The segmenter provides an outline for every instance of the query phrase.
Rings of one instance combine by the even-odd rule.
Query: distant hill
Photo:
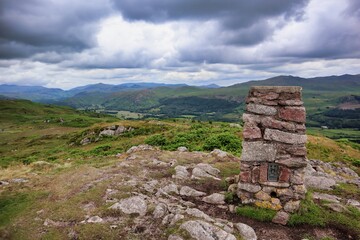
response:
[[[13,97],[20,96],[25,98],[34,93],[42,93],[37,95],[36,100],[44,102],[84,109],[120,111],[129,111],[142,114],[148,117],[166,118],[181,117],[189,117],[204,120],[239,121],[244,105],[244,101],[250,86],[256,85],[273,86],[303,86],[303,97],[307,111],[309,126],[320,126],[324,125],[334,128],[349,127],[360,128],[359,120],[355,118],[360,110],[354,102],[360,94],[360,75],[343,75],[336,76],[309,78],[303,78],[292,76],[279,76],[263,80],[246,82],[226,87],[219,87],[215,85],[202,86],[198,87],[182,84],[130,83],[117,85],[97,84],[80,87],[65,91],[57,89],[49,89],[55,95],[52,99],[38,99],[42,94],[46,95],[46,88],[38,87],[25,87],[25,90],[18,92],[16,96],[12,94],[5,94],[0,90],[0,94]],[[340,106],[351,107],[350,110]],[[351,103],[345,99],[353,99]],[[59,98],[55,98],[57,91]],[[7,89],[7,93],[12,92]]]

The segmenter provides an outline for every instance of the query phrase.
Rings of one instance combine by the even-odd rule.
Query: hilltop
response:
[[[292,215],[289,226],[280,226],[269,222],[275,213],[271,210],[265,210],[244,206],[238,206],[238,199],[230,187],[239,171],[239,157],[241,153],[242,131],[241,125],[221,122],[204,122],[185,119],[155,120],[124,120],[76,111],[69,108],[45,105],[22,100],[1,100],[2,113],[0,139],[0,239],[97,239],[101,238],[114,239],[121,237],[127,239],[171,239],[178,235],[186,239],[200,228],[205,226],[206,234],[218,234],[238,239],[244,235],[242,223],[251,226],[248,230],[259,238],[292,239],[312,238],[317,239],[329,238],[342,239],[357,238],[360,219],[356,204],[360,200],[359,183],[360,149],[358,144],[343,140],[335,141],[322,136],[322,132],[309,132],[308,159],[322,159],[309,161],[308,179],[328,178],[324,189],[311,189],[299,213]],[[343,209],[340,213],[329,210],[328,201],[333,201]],[[322,200],[327,193],[333,198]],[[194,229],[186,227],[191,224]]]

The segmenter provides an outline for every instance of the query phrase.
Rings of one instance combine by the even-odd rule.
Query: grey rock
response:
[[[177,151],[182,152],[188,152],[188,149],[187,148],[182,146],[183,147],[179,147],[178,146]]]
[[[201,220],[192,221],[188,221],[184,223],[180,226],[180,229],[182,229],[188,232],[191,236],[193,238],[197,240],[236,240],[236,237],[230,233],[229,233],[225,231],[220,228],[208,223]]]
[[[209,174],[214,176],[218,176],[218,175],[220,172],[220,170],[211,166],[210,164],[202,163],[198,164],[197,163],[196,167],[201,169],[208,173]]]
[[[115,135],[115,131],[114,130],[106,129],[108,130],[104,130],[99,133],[99,136],[114,136]]]
[[[120,135],[127,131],[127,128],[123,126],[120,126],[115,130],[114,135]]]
[[[198,197],[205,196],[206,194],[206,193],[199,191],[196,190],[187,186],[183,186],[180,190],[180,195],[184,196],[193,197]]]
[[[182,166],[181,167],[180,165],[175,167],[175,175],[172,176],[172,178],[179,179],[188,179],[190,176],[189,172],[188,172],[186,167]]]
[[[159,203],[155,208],[154,212],[153,213],[154,218],[160,218],[164,216],[168,213],[168,208],[166,204],[164,203]]]
[[[91,143],[91,139],[89,138],[85,138],[81,140],[80,143],[82,145],[86,145]]]
[[[129,154],[140,151],[150,151],[155,149],[151,146],[146,144],[141,144],[141,145],[130,147],[132,148],[128,149],[126,153]]]
[[[29,181],[28,179],[20,178],[16,178],[9,180],[14,183],[25,183]]]
[[[174,225],[179,221],[182,219],[184,219],[184,215],[180,214],[170,214],[166,216],[165,217],[162,221],[162,224],[165,225],[170,225],[170,226]]]
[[[243,239],[250,240],[257,240],[257,236],[253,228],[248,225],[241,223],[237,223],[233,225],[236,227],[234,228],[236,228]]]
[[[225,158],[229,156],[228,153],[219,149],[215,149],[211,152],[210,153],[210,154],[216,157],[221,158]]]
[[[328,204],[324,204],[324,206],[325,206],[333,211],[338,212],[342,212],[349,211],[346,208],[346,207],[339,203],[330,203]]]
[[[168,240],[182,240],[184,239],[176,235],[172,234],[170,236],[169,234]]]
[[[300,205],[300,201],[290,201],[286,203],[284,207],[284,209],[286,212],[293,213],[297,211],[299,209]]]
[[[164,187],[160,189],[159,189],[158,193],[161,193],[170,194],[174,193],[178,195],[179,193],[178,186],[176,184],[172,183],[168,185],[167,185]]]
[[[276,114],[277,113],[277,109],[274,107],[264,105],[249,103],[247,106],[246,110],[250,112],[256,113],[259,114],[271,116]]]
[[[326,177],[318,176],[309,176],[305,175],[304,178],[304,183],[307,188],[313,188],[318,189],[331,190],[336,184],[335,180]]]
[[[226,204],[225,203],[225,198],[224,194],[217,193],[213,193],[215,194],[212,194],[203,198],[202,197],[202,201],[206,202],[207,203],[218,205]]]
[[[290,158],[281,160],[277,160],[276,162],[289,168],[302,168],[306,166],[307,164],[307,162],[305,158],[301,158],[297,157],[299,158]]]
[[[145,201],[142,197],[136,196],[128,198],[127,198],[120,201],[121,202],[116,203],[109,208],[114,209],[118,209],[125,213],[126,214],[138,213],[140,216],[144,216],[146,213],[147,209],[147,205]]]
[[[265,129],[264,139],[266,140],[270,140],[284,143],[293,144],[305,144],[307,140],[307,136],[302,134],[298,134],[280,131],[281,130],[269,129]]]
[[[145,190],[146,191],[150,193],[153,193],[155,189],[158,184],[158,181],[156,180],[151,180],[153,181],[149,181],[144,184],[143,187]]]
[[[0,181],[0,186],[10,185],[9,184],[9,182],[5,181]]]
[[[209,222],[214,222],[214,220],[208,215],[200,210],[196,208],[188,208],[187,210],[186,208],[186,213],[191,216],[204,219],[205,220]]]
[[[341,199],[341,198],[334,195],[327,194],[323,193],[314,192],[313,195],[313,199],[316,200],[323,200],[335,203],[339,203]]]
[[[352,199],[348,199],[346,204],[354,207],[360,208],[360,202],[356,200]]]
[[[261,141],[251,142],[243,141],[242,145],[243,149],[241,157],[241,161],[275,161],[277,152],[275,144],[262,142]]]
[[[247,183],[243,183],[239,182],[238,187],[238,189],[240,189],[244,190],[248,192],[255,193],[260,191],[261,189],[261,187],[259,185]]]
[[[289,214],[283,211],[278,211],[274,218],[273,217],[272,222],[283,225],[286,225],[288,221],[290,216],[289,215]]]
[[[192,172],[191,180],[192,179],[200,179],[211,178],[217,180],[222,180],[220,179],[215,177],[209,174],[205,171],[199,168],[195,167]]]
[[[86,222],[91,223],[103,223],[104,221],[101,217],[97,216],[92,216],[94,217],[90,217],[89,220],[88,218]]]

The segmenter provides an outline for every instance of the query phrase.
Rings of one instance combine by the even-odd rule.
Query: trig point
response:
[[[253,204],[260,207],[268,208],[293,213],[299,208],[300,199],[304,199],[306,191],[303,181],[303,171],[306,164],[306,148],[305,144],[307,139],[305,132],[306,113],[303,104],[301,96],[302,87],[290,86],[257,86],[251,88],[248,95],[246,110],[243,116],[244,125],[243,134],[244,139],[241,160],[241,166],[240,181],[238,185],[238,195],[243,204]]]

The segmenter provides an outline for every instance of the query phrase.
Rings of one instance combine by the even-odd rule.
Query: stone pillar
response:
[[[247,100],[246,112],[243,115],[244,126],[243,131],[243,147],[241,159],[241,170],[237,193],[243,204],[253,204],[257,206],[267,208],[289,212],[295,212],[299,207],[300,199],[304,199],[306,191],[303,181],[303,174],[306,163],[306,148],[305,144],[307,139],[305,131],[306,112],[301,97],[301,87],[273,86],[257,86],[250,89]]]

